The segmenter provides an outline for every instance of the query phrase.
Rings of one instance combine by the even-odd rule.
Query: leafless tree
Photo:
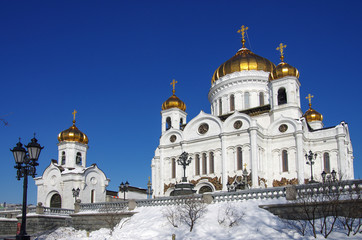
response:
[[[180,220],[180,215],[176,206],[170,206],[163,209],[162,213],[163,215],[173,227],[178,227],[180,223],[181,219]]]
[[[240,212],[235,206],[228,202],[226,206],[219,209],[218,216],[218,223],[225,226],[232,227],[238,225],[244,216],[245,214],[244,212]]]
[[[182,204],[178,206],[178,213],[179,211],[181,221],[186,224],[190,227],[190,231],[191,233],[198,219],[202,217],[205,214],[206,210],[206,205],[203,201],[198,199],[194,197],[189,197],[184,200]]]
[[[111,205],[104,205],[103,207],[99,209],[99,215],[96,217],[100,220],[104,221],[107,225],[110,230],[110,235],[112,236],[114,230],[117,225],[119,224],[119,228],[122,228],[125,223],[130,220],[126,214],[127,207],[126,206],[120,207],[119,206],[116,208]]]

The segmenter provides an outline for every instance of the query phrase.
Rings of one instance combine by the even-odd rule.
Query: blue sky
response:
[[[110,1],[0,1],[0,80],[2,84],[0,116],[8,121],[8,126],[0,126],[0,154],[2,166],[0,170],[0,202],[20,203],[22,195],[22,181],[17,181],[13,158],[9,148],[14,147],[20,136],[27,144],[35,131],[40,143],[45,146],[40,156],[38,172],[40,176],[52,159],[57,159],[57,134],[72,125],[72,110],[77,109],[77,127],[89,136],[88,165],[96,163],[111,180],[108,190],[116,190],[121,182],[127,180],[134,186],[145,187],[151,172],[150,164],[161,133],[161,105],[172,93],[170,83],[174,78],[178,81],[175,94],[186,103],[189,121],[201,111],[210,112],[210,106],[207,97],[212,75],[218,66],[233,56],[241,46],[240,37],[236,32],[241,25],[249,26],[247,45],[253,52],[279,64],[279,54],[275,49],[281,41],[286,44],[285,61],[300,70],[302,111],[308,110],[308,102],[303,98],[309,93],[314,95],[313,108],[323,114],[325,127],[337,125],[341,120],[349,123],[355,158],[355,177],[360,179],[362,169],[361,156],[362,114],[359,108],[361,80],[362,28],[361,1],[259,1],[255,4],[250,1]],[[30,203],[36,203],[36,189],[34,181],[30,179],[28,198]]]

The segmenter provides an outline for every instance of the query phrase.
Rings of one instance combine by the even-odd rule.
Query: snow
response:
[[[207,205],[207,211],[196,223],[193,231],[189,232],[189,227],[184,224],[180,225],[176,228],[171,225],[163,214],[167,206],[141,207],[134,210],[136,213],[132,218],[124,219],[117,226],[111,236],[109,229],[102,229],[89,233],[89,238],[86,231],[78,231],[71,228],[60,228],[49,234],[38,237],[37,240],[73,240],[77,239],[98,240],[112,240],[125,239],[127,240],[172,239],[172,234],[175,234],[177,240],[198,240],[202,239],[215,240],[244,239],[275,239],[279,240],[288,239],[314,239],[314,236],[303,236],[294,229],[288,226],[276,216],[265,210],[258,207],[259,205],[280,203],[280,200],[245,200],[243,201],[218,203]],[[236,226],[229,227],[228,224],[219,224],[219,220],[225,213],[225,209],[229,207],[233,209],[234,213],[242,217]],[[334,231],[327,239],[346,239],[347,237],[342,231]],[[350,239],[362,239],[362,234],[347,238]],[[318,234],[317,239],[325,239],[322,235]]]

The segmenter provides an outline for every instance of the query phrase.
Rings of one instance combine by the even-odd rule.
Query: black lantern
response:
[[[78,198],[80,192],[80,188],[75,189],[73,188],[72,190],[73,196],[75,199],[76,200],[77,200],[77,196]]]
[[[313,153],[310,149],[309,154],[305,154],[305,157],[307,161],[306,164],[310,165],[311,169],[311,179],[309,183],[316,183],[316,181],[314,181],[313,176],[313,166],[315,162],[313,161],[316,159],[317,155],[316,153]]]
[[[120,186],[120,190],[123,194],[124,192],[124,201],[125,199],[126,192],[128,192],[128,190],[129,184],[127,180],[125,184],[122,182],[121,182]]]
[[[23,186],[23,194],[22,215],[22,220],[21,224],[20,233],[16,237],[17,240],[29,240],[30,236],[27,235],[26,230],[26,216],[27,196],[28,176],[35,177],[36,175],[36,168],[39,164],[37,163],[40,153],[43,148],[38,144],[34,133],[34,137],[28,145],[26,145],[27,151],[24,148],[19,138],[19,141],[14,148],[9,150],[13,153],[14,159],[16,164],[14,168],[18,169],[17,170],[17,179],[19,180],[24,177]]]

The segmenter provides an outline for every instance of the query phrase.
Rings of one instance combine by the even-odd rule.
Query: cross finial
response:
[[[75,109],[72,114],[73,116],[73,123],[77,122],[75,121],[75,117],[77,112]]]
[[[244,165],[244,169],[246,169],[247,164],[245,162]]]
[[[237,32],[241,34],[242,36],[242,42],[243,46],[241,47],[245,48],[245,34],[248,29],[248,27],[245,27],[243,24],[241,27]]]
[[[279,51],[280,51],[281,56],[280,57],[281,61],[283,62],[284,58],[284,50],[287,46],[288,45],[283,45],[283,43],[281,43],[278,45],[280,46],[275,49]]]
[[[173,87],[173,95],[175,92],[175,84],[178,83],[174,78],[170,85],[174,86]]]
[[[309,95],[305,98],[309,100],[309,107],[311,107],[311,100],[314,96],[310,94],[307,94]]]

